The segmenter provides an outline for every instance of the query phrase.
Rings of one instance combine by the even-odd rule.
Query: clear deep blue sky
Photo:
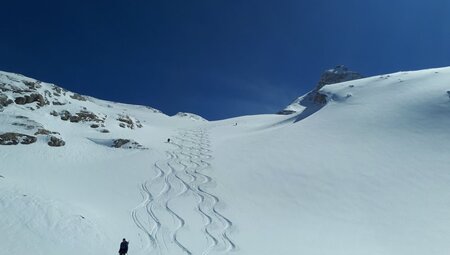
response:
[[[209,119],[218,119],[241,115],[274,112],[281,109],[295,98],[313,88],[323,70],[341,63],[365,75],[369,75],[450,65],[450,0],[417,1],[413,0],[327,0],[272,0],[159,0],[97,0],[11,1],[1,0],[0,40],[0,70],[15,72],[56,84],[79,93],[114,101],[152,106],[168,114],[184,111],[197,113]]]

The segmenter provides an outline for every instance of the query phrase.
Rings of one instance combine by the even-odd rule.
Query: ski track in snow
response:
[[[131,213],[132,218],[137,227],[144,233],[145,238],[141,253],[146,254],[152,253],[161,255],[168,254],[198,254],[190,248],[179,240],[179,233],[189,224],[183,216],[183,211],[177,211],[173,205],[175,199],[179,200],[188,195],[195,197],[197,202],[194,206],[203,219],[204,224],[202,230],[205,240],[204,248],[201,252],[202,255],[233,252],[237,247],[229,236],[233,222],[217,210],[220,199],[208,190],[208,186],[214,183],[213,179],[206,172],[212,168],[208,160],[212,159],[209,138],[206,130],[200,129],[198,130],[181,130],[178,136],[173,138],[171,143],[176,149],[166,152],[168,158],[155,163],[153,167],[157,174],[153,178],[144,182],[140,188],[143,200]],[[155,191],[151,188],[162,186],[159,190]],[[166,220],[171,217],[172,222]]]

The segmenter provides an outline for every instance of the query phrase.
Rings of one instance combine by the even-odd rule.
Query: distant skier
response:
[[[128,248],[128,244],[129,242],[125,240],[127,239],[123,238],[123,240],[120,245],[119,253],[120,255],[124,255],[127,254]]]
[[[167,143],[170,143],[170,138],[168,138],[167,141]]]

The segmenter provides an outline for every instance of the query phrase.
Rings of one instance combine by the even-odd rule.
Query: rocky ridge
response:
[[[354,71],[349,70],[348,68],[342,65],[339,65],[334,68],[324,71],[314,89],[305,95],[300,97],[295,100],[289,105],[284,109],[277,114],[287,115],[303,111],[307,108],[320,108],[325,105],[328,99],[327,95],[320,93],[320,89],[326,85],[334,84],[354,80],[364,78],[364,76]]]
[[[43,123],[50,123],[46,120],[42,123],[41,119],[55,118],[50,122],[60,127],[65,122],[83,129],[97,130],[101,135],[113,132],[116,128],[133,130],[145,127],[138,118],[126,112],[128,110],[120,104],[104,101],[72,92],[53,84],[43,82],[17,74],[0,71],[0,121],[1,125],[0,132],[0,145],[26,145],[35,143],[40,140],[45,141],[49,146],[56,147],[65,146],[64,135],[57,131],[50,131]],[[151,113],[161,113],[160,111],[149,107],[140,107]],[[136,148],[141,147],[134,145],[129,147]],[[126,140],[133,140],[122,138]]]

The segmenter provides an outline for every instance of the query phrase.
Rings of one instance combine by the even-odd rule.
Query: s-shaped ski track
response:
[[[210,188],[215,181],[208,173],[214,168],[210,162],[212,158],[208,133],[204,128],[194,130],[181,130],[177,136],[172,139],[173,150],[166,151],[167,158],[153,164],[153,170],[156,174],[150,179],[143,182],[140,187],[143,200],[132,212],[133,221],[146,238],[146,243],[141,250],[142,254],[153,254],[165,255],[186,254],[190,255],[227,254],[236,250],[236,245],[230,237],[233,222],[217,209],[218,204],[223,203],[217,195]],[[189,208],[195,208],[196,213],[204,220],[199,232],[190,231],[199,227],[197,222],[188,220],[193,217],[185,211]],[[185,236],[204,240],[202,247],[192,245]],[[180,204],[185,206],[186,202],[195,203],[186,208],[180,208]]]

